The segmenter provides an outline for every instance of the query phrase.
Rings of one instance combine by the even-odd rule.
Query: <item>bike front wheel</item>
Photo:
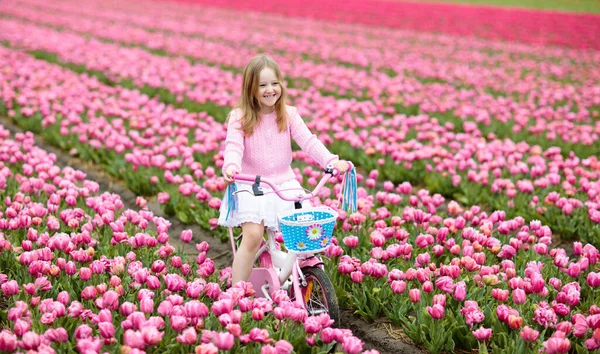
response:
[[[309,315],[318,315],[321,313],[328,313],[330,317],[334,322],[333,327],[340,327],[340,310],[336,294],[332,283],[328,276],[321,268],[315,267],[308,267],[302,269],[306,282],[306,286],[300,286],[300,288],[305,306]],[[293,287],[290,288],[291,297],[294,298],[294,294]]]

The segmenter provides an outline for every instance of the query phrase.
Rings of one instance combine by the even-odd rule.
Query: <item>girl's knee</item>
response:
[[[246,246],[249,251],[257,252],[263,239],[264,229],[262,225],[257,224],[253,224],[249,225],[245,224],[243,228],[242,246]]]

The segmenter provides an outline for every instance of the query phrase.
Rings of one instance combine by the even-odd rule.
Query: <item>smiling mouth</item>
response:
[[[265,95],[262,97],[267,98],[275,98],[276,96],[276,94],[272,94],[274,95]]]

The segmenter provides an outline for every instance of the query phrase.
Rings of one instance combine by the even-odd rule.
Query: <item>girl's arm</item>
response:
[[[298,113],[296,107],[290,107],[290,133],[295,142],[313,159],[324,169],[329,164],[339,161],[339,157],[331,153],[317,137],[316,135],[312,134]]]
[[[226,139],[224,143],[225,144],[224,159],[224,164],[221,171],[225,174],[230,167],[234,167],[238,172],[241,172],[242,159],[244,151],[244,136],[241,127],[240,114],[239,110],[231,111],[228,121],[228,126]]]

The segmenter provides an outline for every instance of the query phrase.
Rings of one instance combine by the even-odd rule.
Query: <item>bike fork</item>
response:
[[[302,272],[299,265],[299,263],[297,260],[294,262],[294,266],[292,270],[292,275],[293,279],[292,283],[295,296],[295,301],[300,305],[304,307],[305,304],[304,301],[300,286],[306,287],[307,283],[303,273]]]

